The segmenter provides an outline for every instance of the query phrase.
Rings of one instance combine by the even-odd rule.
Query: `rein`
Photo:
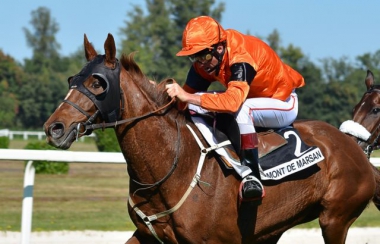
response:
[[[175,98],[172,98],[171,101],[155,110],[142,115],[122,120],[117,120],[119,121],[104,123],[106,122],[95,124],[87,124],[87,122],[81,123],[78,124],[78,128],[83,125],[84,131],[85,132],[80,133],[78,129],[76,133],[84,134],[89,130],[103,129],[108,128],[115,127],[119,125],[148,117],[157,113],[160,111],[165,109],[175,102]]]
[[[137,189],[133,194],[134,196],[135,194],[135,193],[142,190],[146,190],[160,185],[170,177],[170,176],[174,171],[178,164],[179,155],[180,137],[180,129],[178,125],[178,121],[176,119],[177,131],[177,135],[176,150],[176,154],[171,168],[167,174],[160,180],[152,184],[147,184],[141,183],[133,179],[131,180],[137,184],[145,187]]]
[[[380,124],[379,124],[374,131],[370,136],[368,140],[363,142],[367,143],[367,147],[364,150],[365,155],[366,153],[368,160],[370,157],[372,152],[376,150],[380,149],[380,143],[379,145],[380,135],[379,131],[380,129]],[[372,143],[370,143],[371,139],[375,136],[376,136]],[[377,137],[376,135],[377,133]]]

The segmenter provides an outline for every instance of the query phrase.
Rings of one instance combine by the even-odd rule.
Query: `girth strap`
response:
[[[201,155],[199,159],[198,164],[197,170],[187,190],[178,203],[172,208],[168,210],[153,215],[147,216],[137,207],[130,196],[129,197],[128,201],[130,205],[135,211],[138,216],[142,219],[149,229],[154,237],[156,238],[159,243],[164,244],[164,243],[158,236],[152,224],[152,222],[160,218],[170,214],[174,212],[179,209],[191,192],[196,185],[200,182],[201,174],[200,175],[205,159],[206,155],[211,151],[221,148],[232,143],[228,140],[218,144],[216,144],[208,148],[205,148],[199,138],[191,127],[188,124],[186,125],[194,137],[199,146],[201,150]]]

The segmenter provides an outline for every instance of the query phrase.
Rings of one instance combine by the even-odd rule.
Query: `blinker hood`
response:
[[[104,65],[105,55],[97,55],[92,61],[88,62],[84,68],[76,75],[72,79],[69,85],[69,89],[75,89],[87,96],[95,105],[100,112],[102,117],[106,123],[118,121],[120,114],[120,68],[118,60],[116,61],[116,65],[114,69],[112,69]],[[103,93],[96,95],[94,94],[84,86],[84,82],[91,76],[92,76],[100,81],[104,89]]]

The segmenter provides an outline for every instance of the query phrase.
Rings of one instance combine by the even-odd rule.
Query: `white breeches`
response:
[[[276,99],[259,97],[261,98],[250,98],[246,100],[238,111],[234,115],[239,127],[241,134],[247,134],[256,132],[254,126],[262,127],[267,128],[280,128],[285,127],[289,125],[294,122],[297,116],[298,112],[298,99],[297,94],[293,91],[289,97],[289,98],[284,101]],[[199,113],[205,113],[210,112],[196,105],[189,104],[188,108],[195,111]]]

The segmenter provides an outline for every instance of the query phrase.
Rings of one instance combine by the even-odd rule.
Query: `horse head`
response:
[[[365,80],[365,84],[367,89],[360,101],[354,108],[352,114],[352,119],[356,126],[355,133],[348,133],[355,136],[360,146],[367,154],[368,157],[372,151],[378,147],[380,134],[380,85],[375,85],[374,74],[368,69],[367,74]]]
[[[69,87],[69,91],[63,101],[45,123],[44,127],[48,143],[58,148],[64,149],[68,149],[75,140],[82,136],[90,134],[95,129],[110,127],[116,127],[120,124],[146,117],[167,107],[163,103],[167,105],[170,98],[165,91],[165,84],[175,81],[171,79],[167,79],[158,84],[151,81],[143,74],[139,67],[135,62],[133,58],[134,53],[127,56],[122,54],[120,61],[116,58],[116,50],[114,38],[109,33],[104,45],[105,55],[98,55],[94,48],[88,40],[86,35],[84,35],[84,47],[87,63],[78,74],[68,78]],[[136,116],[127,120],[119,120],[126,116],[125,110],[128,110],[129,116]],[[123,91],[128,91],[128,97]],[[143,98],[146,102],[141,102]]]
[[[59,148],[66,149],[70,147],[73,141],[79,137],[85,135],[90,134],[92,130],[86,130],[86,125],[101,121],[112,122],[119,119],[120,103],[120,87],[119,83],[120,68],[118,60],[115,57],[116,52],[115,43],[113,37],[109,34],[104,46],[105,51],[105,55],[98,55],[94,48],[88,40],[86,35],[84,35],[84,43],[85,55],[88,62],[79,73],[68,78],[69,87],[69,91],[64,100],[56,110],[45,123],[44,127],[48,143]]]

